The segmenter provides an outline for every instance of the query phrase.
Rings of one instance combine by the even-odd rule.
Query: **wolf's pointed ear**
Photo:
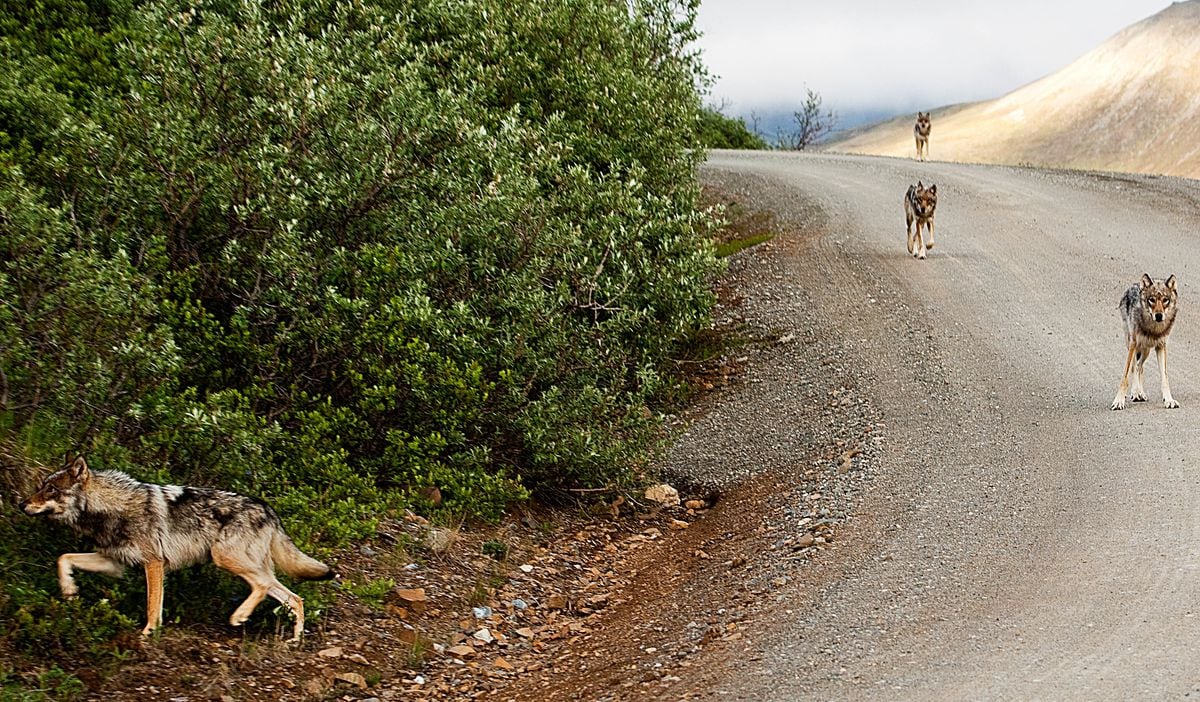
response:
[[[1141,279],[1141,286],[1144,288],[1148,288],[1153,286],[1154,282],[1148,273],[1144,273]]]
[[[74,461],[68,466],[68,472],[74,481],[79,482],[83,482],[87,480],[90,474],[87,463],[84,457],[81,455],[76,457]]]
[[[928,192],[935,194],[936,194],[937,187],[936,184],[931,184],[928,189]]]
[[[1170,290],[1175,291],[1176,287],[1176,280],[1173,274],[1169,276],[1166,282],[1166,285]]]
[[[918,182],[916,186],[918,190],[922,190],[925,188],[924,187],[921,180],[918,180]]]

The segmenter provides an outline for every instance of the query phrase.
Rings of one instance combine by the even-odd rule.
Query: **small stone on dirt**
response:
[[[409,603],[426,602],[426,597],[424,588],[415,588],[413,589],[400,589],[396,591],[396,595],[399,599]]]
[[[350,672],[343,672],[334,675],[334,680],[340,682],[355,686],[361,689],[367,689],[368,685],[365,679],[361,674]]]
[[[453,544],[456,539],[456,534],[451,530],[441,527],[430,527],[423,539],[423,544],[427,549],[436,554],[443,554],[447,552]]]
[[[680,500],[679,495],[677,490],[668,484],[661,484],[652,486],[645,491],[645,498],[661,505],[670,507],[680,505]]]
[[[337,659],[341,657],[343,653],[343,648],[335,646],[321,650],[317,653],[320,657]]]

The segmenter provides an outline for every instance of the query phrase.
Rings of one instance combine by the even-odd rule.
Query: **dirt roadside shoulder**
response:
[[[826,234],[826,215],[812,202],[767,179],[707,167],[702,180],[744,207],[764,202],[785,204],[777,213],[782,230],[773,240],[733,256],[721,284],[736,292],[715,314],[716,325],[741,325],[751,338],[768,340],[744,352],[745,371],[733,385],[709,397],[680,423],[688,427],[666,455],[663,470],[688,482],[722,486],[724,496],[707,515],[626,564],[631,575],[620,604],[610,610],[545,669],[525,676],[500,692],[500,699],[525,700],[586,699],[677,699],[711,696],[729,673],[761,656],[755,640],[833,581],[842,565],[859,557],[856,538],[877,532],[867,516],[855,513],[863,490],[871,481],[886,429],[879,421],[852,352],[816,297],[827,292],[831,252],[816,245]]]

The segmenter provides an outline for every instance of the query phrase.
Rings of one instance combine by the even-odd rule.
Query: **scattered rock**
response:
[[[481,620],[492,616],[493,611],[490,607],[484,606],[479,607],[473,607],[472,612],[473,618]]]
[[[412,604],[420,602],[427,602],[424,588],[414,588],[412,589],[400,589],[396,590],[396,596],[401,600],[407,603]]]
[[[464,644],[459,644],[447,648],[446,653],[459,658],[463,658],[473,656],[476,654],[476,650],[471,646]]]
[[[424,536],[422,542],[425,548],[434,553],[440,555],[446,553],[451,547],[456,539],[456,534],[452,530],[442,527],[430,527]]]
[[[518,567],[522,572],[528,574],[533,572],[534,566],[530,564],[524,564]]]
[[[693,510],[699,510],[704,509],[708,506],[704,501],[695,499],[685,501],[684,505],[686,509]]]
[[[485,644],[489,644],[495,641],[495,638],[488,628],[482,628],[473,634],[475,639]]]
[[[502,657],[497,657],[493,663],[495,666],[504,670],[508,670],[510,671],[514,669],[514,666]]]
[[[361,689],[367,689],[368,685],[365,679],[361,674],[350,672],[337,673],[333,676],[335,681],[344,683],[355,686]]]
[[[340,647],[335,646],[335,647],[326,648],[318,652],[318,656],[326,658],[336,659],[341,657],[343,653],[343,649]]]
[[[670,528],[674,530],[685,530],[690,526],[688,522],[682,520],[676,519],[672,519],[669,524]]]
[[[645,491],[645,498],[660,505],[669,507],[678,506],[680,502],[678,491],[668,484],[661,484],[652,486]]]

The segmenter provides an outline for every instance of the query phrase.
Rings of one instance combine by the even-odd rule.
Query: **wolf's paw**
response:
[[[928,250],[934,248],[934,243],[935,242],[931,241],[926,244],[926,249]]]
[[[916,257],[917,259],[922,260],[926,259],[926,252],[924,250],[917,252]]]
[[[158,627],[153,627],[148,624],[141,630],[140,635],[144,637],[148,637],[154,634]]]
[[[1143,402],[1147,401],[1147,396],[1143,393],[1135,394],[1130,398],[1132,402]]]
[[[72,584],[70,585],[65,585],[61,586],[61,595],[63,599],[70,600],[77,599],[79,592],[77,585]]]
[[[1126,401],[1124,397],[1119,397],[1114,400],[1111,406],[1111,410],[1123,410],[1126,405]]]
[[[1168,409],[1175,409],[1180,407],[1179,403],[1172,398],[1168,397],[1169,398],[1164,398],[1164,407]]]

